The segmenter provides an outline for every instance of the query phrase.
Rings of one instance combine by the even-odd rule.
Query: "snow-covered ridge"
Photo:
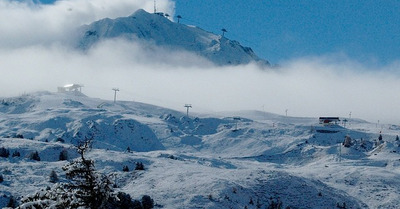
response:
[[[246,64],[252,62],[264,65],[270,65],[267,61],[260,58],[253,52],[251,48],[242,46],[239,42],[230,40],[221,36],[213,34],[197,27],[193,27],[173,22],[163,16],[156,14],[151,14],[143,10],[139,10],[129,16],[112,19],[106,18],[81,27],[80,29],[79,48],[86,49],[101,40],[113,38],[123,38],[134,41],[145,41],[174,50],[185,50],[203,57],[219,65],[233,65]]]
[[[346,127],[336,128],[334,132],[329,133],[315,131],[330,127],[319,127],[317,118],[296,118],[255,111],[242,111],[217,115],[187,117],[185,113],[143,103],[119,101],[115,102],[96,99],[72,92],[62,93],[39,92],[18,97],[0,99],[0,147],[9,150],[10,157],[0,157],[0,173],[5,179],[0,185],[0,207],[5,206],[10,196],[21,197],[52,185],[48,180],[48,176],[53,169],[57,172],[61,181],[67,181],[61,167],[67,162],[57,160],[61,151],[66,150],[70,160],[78,156],[73,145],[86,137],[94,139],[93,149],[87,155],[95,161],[96,169],[113,177],[118,190],[128,193],[135,199],[145,194],[149,195],[164,208],[265,208],[273,201],[281,201],[284,208],[340,208],[345,204],[347,208],[398,208],[400,204],[400,141],[395,139],[399,129],[397,125],[378,127],[365,121],[351,119]],[[145,166],[145,171],[122,172],[123,165],[133,169],[136,162],[142,162]],[[30,160],[29,155],[37,150],[42,161]],[[342,144],[346,136],[351,136],[351,142],[346,147]],[[378,140],[380,130],[384,140]],[[20,156],[10,156],[17,150]],[[241,118],[236,121],[233,116]]]

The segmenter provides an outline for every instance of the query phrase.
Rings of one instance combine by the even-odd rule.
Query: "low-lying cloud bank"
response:
[[[49,44],[62,41],[63,42],[70,41],[73,31],[79,26],[104,18],[115,18],[123,16],[127,16],[139,9],[144,9],[151,12],[154,10],[154,2],[147,0],[67,0],[57,1],[53,4],[49,5],[42,5],[33,3],[33,0],[2,0],[0,3],[0,26],[1,31],[0,42],[0,46],[12,48],[38,44]],[[174,16],[174,2],[167,0],[157,0],[157,9]]]
[[[184,103],[192,103],[194,112],[208,112],[238,110],[263,110],[283,115],[288,108],[288,116],[334,116],[347,117],[352,111],[352,117],[397,124],[399,123],[400,113],[397,109],[400,104],[400,76],[398,71],[400,64],[396,63],[379,69],[373,69],[360,63],[347,59],[345,55],[330,55],[289,60],[276,69],[263,70],[252,64],[241,66],[217,67],[206,60],[190,53],[160,48],[145,44],[131,43],[121,40],[104,41],[86,53],[72,48],[59,41],[67,29],[58,29],[68,15],[51,16],[58,12],[64,14],[75,11],[81,14],[73,17],[72,25],[106,16],[115,17],[133,13],[131,9],[124,8],[124,4],[152,8],[152,1],[138,1],[116,0],[118,8],[104,9],[110,1],[94,0],[101,3],[97,7],[84,0],[61,1],[44,9],[33,9],[28,4],[0,2],[0,18],[5,19],[4,8],[10,8],[15,11],[8,14],[16,18],[26,9],[31,16],[33,20],[27,21],[26,25],[21,25],[22,31],[29,30],[35,31],[32,36],[19,33],[15,26],[0,23],[0,28],[6,35],[0,37],[0,82],[2,86],[0,93],[1,97],[14,96],[40,90],[56,91],[57,87],[69,83],[80,83],[85,85],[83,92],[89,96],[112,100],[114,92],[110,89],[117,86],[121,91],[117,93],[120,100],[137,101],[163,106],[185,111]],[[43,24],[55,24],[58,27],[46,27],[40,32],[40,23],[44,17],[52,18]],[[165,9],[173,13],[173,3],[164,0]],[[48,34],[55,35],[53,39],[48,40]],[[65,5],[73,5],[71,12]]]
[[[400,75],[392,71],[395,66],[390,66],[384,69],[369,69],[358,63],[346,62],[333,63],[324,58],[307,58],[286,62],[279,69],[262,70],[256,65],[217,67],[205,60],[193,54],[182,52],[173,52],[161,49],[149,49],[137,44],[118,40],[102,42],[87,54],[61,45],[43,46],[34,46],[9,50],[0,50],[0,59],[2,75],[0,81],[3,85],[0,95],[9,96],[39,90],[56,91],[56,87],[69,83],[81,83],[85,85],[84,91],[88,96],[112,99],[113,93],[111,88],[117,87],[121,90],[118,94],[118,99],[140,101],[169,107],[183,111],[184,103],[192,103],[194,111],[206,112],[211,111],[242,110],[262,110],[263,104],[266,111],[283,114],[286,108],[290,116],[347,116],[351,111],[353,116],[374,121],[378,120],[396,123],[400,115],[396,110],[399,105]]]

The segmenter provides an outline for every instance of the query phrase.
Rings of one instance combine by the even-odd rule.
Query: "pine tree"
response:
[[[80,201],[79,206],[90,208],[101,208],[107,202],[111,195],[112,188],[110,180],[104,176],[100,175],[96,172],[95,173],[94,161],[89,159],[85,159],[85,154],[89,149],[91,144],[91,140],[86,140],[78,145],[77,151],[80,155],[80,158],[63,167],[63,169],[66,173],[66,177],[72,181],[68,186],[73,190],[77,191],[77,197]]]
[[[8,158],[10,154],[9,155],[9,150],[3,147],[1,148],[0,149],[0,157]]]
[[[68,160],[68,151],[65,149],[64,149],[60,152],[59,157],[59,161],[63,161]]]
[[[49,176],[49,180],[51,183],[55,183],[59,181],[57,173],[53,170],[52,170]]]
[[[133,200],[132,203],[132,209],[143,209],[142,204],[139,200]]]
[[[8,201],[7,207],[12,208],[18,207],[17,206],[17,202],[13,196],[10,196],[9,203]]]
[[[61,138],[57,138],[56,141],[57,142],[59,142],[64,143],[65,141],[65,140]]]
[[[346,136],[344,142],[343,143],[344,147],[351,147],[352,143],[351,138],[350,136]]]
[[[142,198],[142,203],[143,209],[150,209],[154,207],[154,201],[150,196],[146,195],[145,194]]]

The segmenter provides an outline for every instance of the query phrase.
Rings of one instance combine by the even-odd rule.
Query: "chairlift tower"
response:
[[[265,106],[266,105],[262,105],[263,117],[264,120],[266,120]]]
[[[115,88],[111,89],[114,91],[114,103],[116,103],[116,97],[117,91],[120,91],[119,88]]]
[[[350,122],[352,114],[351,110],[349,114],[348,126],[350,127]]]
[[[180,19],[183,17],[180,15],[175,16],[177,17],[178,21],[178,23],[180,23]]]
[[[224,34],[228,31],[224,28],[221,29],[222,33],[222,37],[224,37]]]
[[[184,108],[185,106],[187,109],[187,117],[189,117],[189,114],[188,116],[189,112],[189,108],[192,108],[192,105],[190,104],[185,104]]]
[[[239,117],[233,117],[234,121],[236,122],[235,125],[235,130],[233,131],[237,131],[238,129],[238,122],[242,119]]]

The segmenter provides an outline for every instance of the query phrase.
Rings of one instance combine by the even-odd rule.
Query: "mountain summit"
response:
[[[79,48],[87,49],[99,41],[112,38],[124,38],[133,41],[147,41],[153,43],[157,46],[161,46],[177,50],[185,50],[204,57],[209,60],[218,65],[238,65],[253,62],[264,65],[269,65],[268,61],[261,59],[255,54],[251,48],[242,46],[239,42],[227,39],[226,37],[214,34],[197,27],[176,23],[171,21],[162,14],[151,14],[141,9],[127,17],[121,17],[114,19],[107,18],[94,22],[89,25],[85,25],[80,28]]]

